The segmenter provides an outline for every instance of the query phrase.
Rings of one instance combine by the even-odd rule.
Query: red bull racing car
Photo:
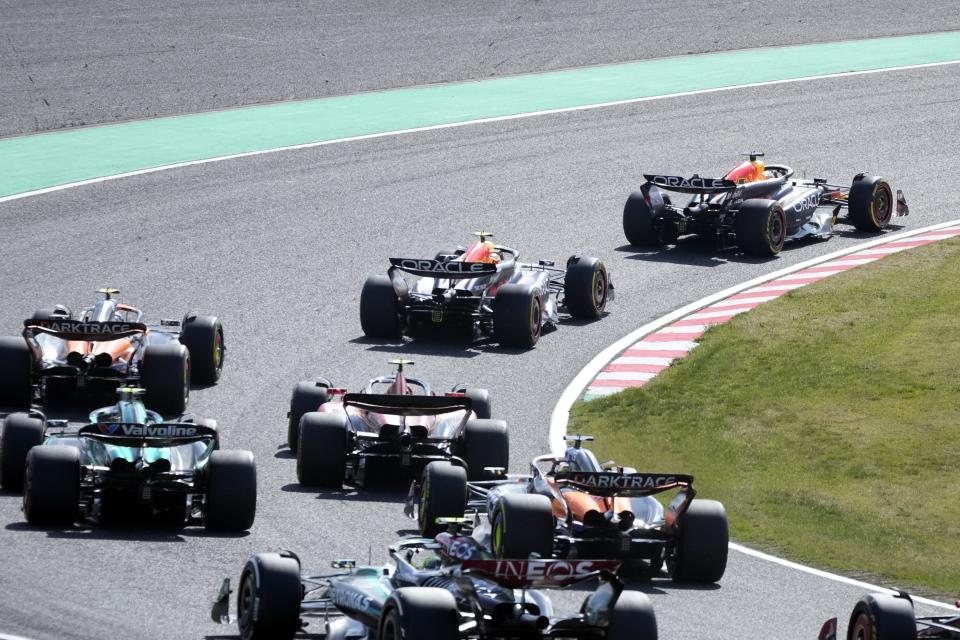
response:
[[[425,380],[406,376],[404,369],[413,361],[397,359],[390,362],[397,367],[395,374],[373,378],[360,392],[350,393],[324,379],[298,383],[294,390],[288,415],[288,444],[297,456],[297,473],[300,484],[338,488],[345,482],[362,485],[375,468],[387,468],[406,476],[419,475],[425,465],[433,461],[444,460],[462,466],[471,479],[483,478],[487,467],[505,467],[509,460],[509,446],[506,422],[490,419],[491,405],[487,390],[459,385],[445,394],[436,394]]]
[[[898,190],[895,197],[890,185],[881,177],[858,174],[849,186],[833,184],[823,179],[797,179],[789,166],[763,163],[763,153],[754,153],[721,178],[684,177],[645,173],[646,182],[628,198],[623,213],[623,229],[628,243],[637,246],[673,245],[681,236],[692,234],[716,236],[721,248],[733,241],[746,254],[758,256],[774,256],[780,251],[785,241],[811,237],[829,237],[840,219],[863,232],[878,232],[887,227],[895,216],[906,216],[909,212],[903,193]],[[689,195],[689,200],[683,205],[673,203],[667,192]]]
[[[475,232],[479,239],[468,248],[439,253],[432,259],[410,258],[391,258],[387,275],[368,277],[363,287],[360,303],[361,326],[366,336],[378,338],[391,338],[414,333],[419,329],[438,327],[450,330],[462,330],[474,339],[492,338],[504,346],[528,348],[536,344],[542,332],[556,327],[560,320],[559,313],[562,309],[577,319],[596,319],[602,317],[607,303],[613,299],[613,287],[604,264],[599,259],[574,255],[568,259],[564,269],[556,268],[553,261],[542,260],[535,264],[520,262],[518,250],[489,241],[491,233]],[[413,283],[407,282],[402,273],[418,277]]]
[[[181,320],[162,319],[158,324],[145,324],[140,310],[117,300],[118,289],[104,288],[97,291],[104,297],[95,304],[76,314],[63,305],[47,310],[36,311],[31,318],[24,321],[22,337],[0,337],[0,404],[24,406],[36,400],[42,402],[65,392],[111,392],[120,386],[138,386],[146,389],[146,404],[168,414],[183,413],[187,404],[191,383],[215,384],[221,375],[225,350],[222,325],[217,317],[188,314]]]

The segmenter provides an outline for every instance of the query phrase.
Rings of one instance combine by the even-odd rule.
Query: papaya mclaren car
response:
[[[189,313],[181,320],[162,319],[158,324],[144,325],[142,311],[117,300],[118,289],[102,288],[97,291],[104,297],[94,305],[74,315],[69,308],[59,305],[52,309],[36,311],[31,318],[24,321],[22,337],[0,337],[0,404],[20,406],[47,401],[59,393],[75,390],[85,392],[111,392],[119,386],[138,386],[146,389],[146,404],[167,414],[183,413],[187,403],[191,384],[215,384],[221,375],[225,349],[221,322],[215,317]]]
[[[614,290],[605,266],[599,259],[574,255],[568,259],[564,269],[556,268],[553,261],[542,260],[535,264],[520,262],[518,250],[490,242],[491,233],[475,232],[479,239],[468,248],[441,252],[432,259],[391,258],[387,275],[368,277],[361,292],[360,309],[361,325],[365,335],[376,338],[392,338],[416,333],[421,329],[436,327],[451,331],[462,330],[477,340],[491,337],[503,346],[529,348],[535,345],[543,331],[555,328],[560,321],[559,310],[565,310],[572,318],[589,320],[601,318],[607,303],[613,300]],[[411,285],[403,276],[403,272],[418,277]]]
[[[418,486],[413,487],[404,510],[408,516],[416,515],[422,535],[434,533],[436,516],[463,513],[473,517],[472,535],[499,558],[511,558],[531,550],[543,557],[621,559],[624,571],[635,575],[658,576],[665,561],[673,582],[710,584],[719,581],[726,569],[729,536],[726,513],[721,502],[694,498],[693,476],[673,473],[638,473],[634,469],[614,466],[612,462],[600,464],[592,452],[581,446],[591,436],[568,436],[569,445],[562,456],[545,455],[533,459],[529,475],[505,475],[495,480],[469,481],[462,470],[445,463],[428,464]],[[677,490],[666,511],[654,495]]]
[[[912,600],[906,592],[898,591],[894,594],[886,593],[873,593],[864,595],[856,604],[850,616],[846,636],[847,640],[916,640],[926,638],[960,640],[960,611],[947,615],[922,617],[915,614]],[[837,617],[825,622],[818,636],[819,640],[837,640]],[[956,604],[960,608],[960,600]]]
[[[414,363],[410,360],[394,359],[396,373],[371,379],[359,393],[349,393],[324,379],[302,382],[295,386],[288,414],[288,444],[297,456],[297,477],[302,485],[340,488],[344,482],[362,485],[375,467],[386,467],[407,477],[418,475],[429,461],[444,460],[462,466],[470,478],[483,478],[485,467],[503,467],[509,463],[508,427],[504,421],[491,419],[491,404],[487,390],[460,385],[441,395],[436,394],[425,380],[406,376],[405,369]]]
[[[139,515],[176,525],[202,525],[211,530],[243,531],[254,523],[256,504],[256,469],[252,452],[239,450],[221,452],[216,421],[185,416],[173,423],[143,406],[144,389],[120,387],[118,403],[91,412],[88,425],[71,425],[65,420],[47,420],[40,412],[11,414],[5,417],[0,442],[0,483],[4,489],[23,489],[23,510],[29,524],[65,526],[80,520],[108,521]]]
[[[841,220],[853,225],[859,232],[880,232],[889,225],[893,217],[909,215],[909,210],[903,192],[898,190],[895,198],[889,184],[882,178],[861,173],[855,176],[850,186],[829,183],[826,179],[796,179],[792,168],[784,165],[764,164],[762,153],[753,153],[722,178],[684,177],[644,173],[645,182],[638,191],[630,194],[623,211],[623,228],[627,241],[634,246],[660,246],[674,244],[681,236],[692,234],[716,236],[721,249],[733,240],[745,254],[770,257],[779,253],[785,241],[803,238],[826,238],[833,234],[835,224]],[[691,195],[684,206],[674,205],[666,192]]]
[[[461,560],[463,549],[473,543],[454,531],[431,538],[408,538],[389,547],[391,562],[384,566],[358,567],[352,559],[331,562],[333,573],[311,575],[302,573],[299,558],[291,552],[254,554],[247,562],[240,577],[235,613],[230,613],[230,580],[225,578],[211,612],[214,621],[230,625],[235,619],[244,640],[280,640],[293,638],[300,631],[329,640],[357,639],[402,640],[533,639],[550,638],[628,640],[656,640],[657,632],[656,618],[649,598],[642,592],[627,590],[614,574],[617,561],[587,560],[572,561],[535,559],[505,560],[482,558],[480,548],[475,559]],[[557,612],[542,589],[564,588],[599,580],[598,587],[586,594],[579,612]],[[309,619],[313,617],[322,628],[311,629]]]

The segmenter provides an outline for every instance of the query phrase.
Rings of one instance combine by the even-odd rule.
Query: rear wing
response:
[[[217,431],[203,425],[192,423],[177,423],[167,422],[155,424],[144,424],[113,422],[87,424],[79,429],[78,436],[100,440],[112,445],[139,447],[145,443],[152,447],[174,446],[215,439],[217,435]]]
[[[597,496],[647,496],[677,488],[683,489],[691,486],[694,479],[693,475],[650,473],[588,472],[574,472],[562,471],[555,474],[554,479],[558,485],[568,486]]]
[[[460,564],[461,575],[477,575],[489,579],[503,587],[512,588],[535,588],[566,587],[596,577],[613,575],[622,563],[618,560],[582,560],[533,559],[529,560],[465,560]]]
[[[492,275],[498,272],[497,264],[491,263],[452,261],[443,261],[432,259],[398,258],[389,258],[392,267],[419,277],[429,277],[447,279],[467,279]]]
[[[655,174],[644,174],[645,180],[663,189],[680,193],[697,194],[703,194],[730,191],[737,189],[737,184],[729,180],[712,178],[703,178],[696,175],[689,178],[684,178],[680,176],[671,176]]]
[[[147,327],[143,323],[135,322],[107,322],[81,321],[69,319],[46,318],[24,320],[24,334],[39,332],[67,340],[100,341],[109,341],[129,337],[147,332]]]
[[[462,410],[467,411],[472,410],[472,402],[467,396],[439,396],[348,393],[343,396],[343,406],[351,406],[376,413],[405,416],[433,416]]]

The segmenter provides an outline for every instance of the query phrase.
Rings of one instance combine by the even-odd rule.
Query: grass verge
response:
[[[949,240],[899,254],[796,290],[706,332],[696,350],[643,387],[573,406],[568,431],[596,435],[596,454],[644,470],[694,473],[700,497],[722,500],[727,509],[734,540],[799,561],[853,575],[868,576],[930,595],[960,596],[960,339],[960,240]]]

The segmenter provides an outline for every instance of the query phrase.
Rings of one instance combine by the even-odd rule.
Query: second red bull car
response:
[[[716,236],[721,248],[733,242],[746,254],[769,257],[779,253],[785,241],[811,237],[829,238],[837,221],[843,220],[862,232],[879,232],[888,226],[894,217],[908,215],[909,211],[902,191],[893,192],[887,181],[877,176],[858,174],[849,186],[831,183],[824,179],[797,179],[789,166],[763,163],[763,153],[754,153],[721,178],[685,177],[657,174],[644,174],[646,181],[639,190],[630,195],[623,210],[623,229],[628,243],[637,246],[660,246],[674,244],[679,237],[691,234]],[[682,206],[672,202],[668,192],[689,195],[689,200]]]
[[[568,259],[564,269],[556,268],[554,261],[542,260],[535,264],[520,262],[518,250],[489,241],[493,234],[476,231],[479,240],[468,247],[438,253],[434,258],[391,258],[387,275],[367,278],[359,300],[361,325],[365,335],[377,338],[394,338],[432,327],[463,331],[474,339],[493,338],[503,346],[530,348],[537,343],[542,332],[556,327],[560,321],[559,311],[564,310],[573,318],[589,320],[601,318],[608,302],[613,301],[614,289],[605,266],[599,259],[575,255]],[[403,273],[418,277],[410,284]]]

